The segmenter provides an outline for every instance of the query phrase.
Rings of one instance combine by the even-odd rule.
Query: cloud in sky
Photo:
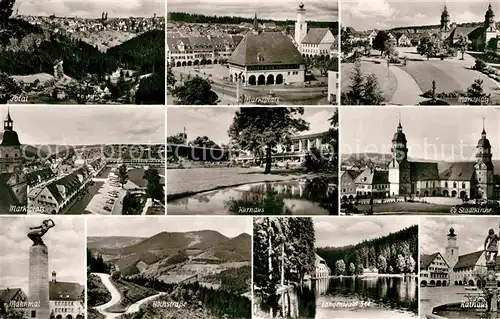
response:
[[[17,0],[14,7],[14,12],[17,8],[20,14],[24,15],[47,16],[54,14],[57,16],[95,18],[101,18],[102,12],[108,12],[108,18],[137,16],[144,17],[152,17],[155,13],[159,16],[165,16],[165,0],[127,0],[123,1],[115,0],[86,0],[82,1],[72,0]]]
[[[86,280],[86,246],[84,217],[78,216],[71,217],[61,216],[50,216],[56,226],[48,231],[42,238],[48,248],[49,260],[49,274],[56,270],[58,281],[75,282],[84,285]],[[29,250],[32,242],[27,236],[30,227],[39,226],[43,220],[49,218],[45,216],[24,216],[8,217],[1,217],[0,232],[0,267],[1,271],[0,282],[0,288],[21,288],[28,295],[29,279]]]
[[[14,129],[18,134],[21,144],[54,144],[65,145],[88,144],[111,144],[115,143],[140,144],[163,144],[165,131],[165,106],[157,107],[135,106],[130,107],[120,106],[105,107],[77,106],[49,106],[45,107],[35,106],[18,106],[9,108],[14,124]],[[4,120],[8,108],[0,105],[0,114]]]
[[[342,0],[341,9],[341,18],[343,26],[350,26],[357,30],[386,29],[397,27],[429,25],[439,25],[444,3],[441,1],[435,1],[427,0],[423,1],[381,0]],[[451,20],[458,24],[468,22],[482,22],[489,3],[487,0],[469,1],[461,0],[455,1],[446,1]],[[493,11],[500,13],[500,4],[492,2]]]
[[[444,256],[445,250],[447,243],[447,235],[451,227],[453,227],[457,236],[457,241],[459,249],[459,255],[463,255],[484,249],[484,242],[490,228],[494,230],[497,235],[500,231],[498,218],[492,217],[473,217],[459,216],[455,217],[421,217],[420,222],[420,254],[431,254],[439,251]]]
[[[237,16],[249,18],[253,18],[256,12],[259,19],[288,20],[296,20],[296,9],[301,1],[295,0],[261,1],[263,0],[208,0],[203,2],[195,0],[168,0],[167,12],[184,12],[208,15],[227,16]],[[303,0],[306,10],[306,21],[338,21],[338,2],[334,1],[311,1]]]
[[[403,131],[405,133],[409,150],[408,154],[410,158],[415,158],[442,161],[475,161],[476,145],[481,136],[484,116],[487,136],[492,146],[492,152],[493,158],[500,159],[500,111],[490,108],[420,108],[380,108],[351,107],[340,110],[340,132],[341,140],[340,149],[342,154],[355,153],[391,153],[391,141],[397,130],[399,113],[400,111]]]
[[[207,136],[212,140],[218,144],[226,144],[230,141],[227,132],[233,120],[237,108],[231,107],[201,107],[197,108],[193,107],[169,107],[167,111],[167,136],[171,136],[183,132],[185,127],[189,142],[199,136]],[[310,123],[310,131],[301,133],[303,134],[324,132],[329,129],[329,124],[328,119],[334,114],[334,108],[330,107],[317,108],[315,107],[306,107],[304,112],[303,119]]]
[[[87,226],[87,233],[89,237],[114,236],[149,237],[161,232],[184,232],[206,230],[214,230],[228,237],[235,237],[242,233],[252,234],[252,219],[244,217],[206,217],[202,216],[194,217],[134,217],[122,218],[117,222],[116,218],[101,216],[98,216],[88,219]]]
[[[375,217],[354,217],[340,218],[318,217],[313,218],[316,241],[316,247],[326,247],[324,246],[341,247],[360,243],[364,240],[367,240],[385,236],[411,226],[418,224],[419,220],[417,216],[402,216],[394,217],[379,216]]]

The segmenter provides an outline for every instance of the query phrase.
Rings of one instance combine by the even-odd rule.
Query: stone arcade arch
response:
[[[62,315],[60,314],[56,316],[56,319],[63,319]]]
[[[427,281],[426,280],[422,280],[420,285],[422,286],[420,287],[427,287]]]
[[[441,287],[442,285],[441,281],[439,280],[437,280],[436,283],[436,287]]]
[[[457,195],[457,191],[453,190],[451,194],[452,197],[456,197]]]
[[[260,85],[265,85],[265,76],[263,75],[259,75],[257,84]]]
[[[461,287],[463,284],[463,283],[460,279],[459,284]]]
[[[435,190],[432,191],[432,196],[436,196],[437,195],[437,191]]]
[[[199,65],[199,60],[195,60],[193,63],[193,65],[196,65],[194,66]]]
[[[256,85],[256,77],[255,75],[251,75],[248,80],[248,84],[251,85]]]
[[[282,74],[278,74],[276,77],[275,85],[276,84],[283,84],[283,76]]]
[[[442,285],[443,287],[447,286],[447,282],[444,280],[443,279]]]
[[[187,65],[186,61],[183,61],[182,64],[182,66],[187,66]]]
[[[212,60],[210,59],[208,59],[207,62],[207,64],[212,64]]]
[[[342,198],[342,201],[347,201],[348,199],[348,198],[345,194]]]
[[[475,286],[475,284],[473,280],[471,278],[468,282],[468,286]]]
[[[180,61],[177,61],[176,64],[177,67],[181,67],[181,65],[182,65]]]
[[[349,195],[349,200],[354,200],[354,199],[353,195]]]
[[[432,286],[436,286],[434,285],[436,284],[434,280],[432,280],[428,283]]]
[[[465,191],[461,191],[460,194],[460,198],[465,198],[466,196],[466,192]]]
[[[214,59],[213,64],[218,64],[218,60],[216,59]]]
[[[454,285],[455,283],[455,285],[459,285],[458,281],[455,281]]]
[[[450,196],[449,195],[449,191],[448,190],[444,190],[443,192],[443,196],[446,197]]]
[[[192,66],[192,61],[188,61],[187,64],[187,66]]]
[[[427,191],[425,191],[424,194],[425,197],[428,197],[429,196],[429,192]]]
[[[272,74],[270,74],[267,76],[266,85],[271,85],[275,84],[274,79],[274,75]]]

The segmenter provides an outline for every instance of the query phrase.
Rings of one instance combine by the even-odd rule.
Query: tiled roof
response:
[[[420,257],[420,268],[423,269],[427,268],[432,262],[439,254],[439,252],[435,252],[437,253],[429,254],[422,254]]]
[[[289,38],[280,32],[264,32],[257,34],[249,32],[238,45],[227,62],[229,63],[242,66],[259,65],[272,65],[295,64],[305,64],[305,60]]]
[[[355,183],[358,184],[366,184],[370,185],[381,184],[387,184],[389,183],[388,178],[388,172],[386,171],[382,171],[374,169],[367,168],[355,179]]]
[[[344,174],[348,174],[346,175],[350,177],[351,180],[352,178],[353,182],[362,172],[361,172],[357,170],[347,170],[342,173]]]
[[[327,28],[311,28],[307,33],[303,40],[302,39],[302,43],[313,44],[319,44],[321,41],[329,31],[329,29]]]
[[[8,213],[10,209],[11,206],[17,206],[20,204],[12,189],[6,182],[10,176],[10,174],[0,174],[0,213]]]
[[[450,165],[449,167],[439,172],[439,178],[442,180],[471,181],[473,178],[475,170],[474,167],[476,162],[455,162],[449,163]]]
[[[15,296],[19,293],[22,293],[22,290],[19,288],[10,288],[8,289],[0,289],[0,302],[5,303],[7,303],[13,300]]]
[[[78,178],[78,171],[76,171],[59,179],[51,183],[46,186],[53,196],[55,200],[59,203],[64,200],[62,196],[59,192],[58,185],[64,186],[68,195],[72,193],[81,186],[81,182]]]
[[[209,38],[205,36],[199,36],[197,37],[189,36],[189,40],[193,49],[211,49],[214,47],[213,46]]]
[[[39,170],[30,172],[26,174],[26,177],[28,185],[33,185],[39,183],[39,177],[41,181],[47,180],[49,179],[55,175],[53,171],[49,168],[44,168]]]
[[[412,181],[420,181],[439,180],[438,164],[434,162],[409,162],[410,166],[411,178]]]
[[[473,267],[476,265],[478,260],[483,253],[484,251],[481,251],[483,250],[471,253],[459,256],[459,258],[457,264],[452,267],[454,271],[458,270],[462,268]]]
[[[83,286],[77,283],[67,282],[57,282],[50,281],[49,286],[49,295],[51,301],[61,300],[77,301],[81,300],[81,298],[84,288]]]

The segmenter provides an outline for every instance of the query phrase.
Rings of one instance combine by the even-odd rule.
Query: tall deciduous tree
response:
[[[177,103],[181,105],[216,105],[219,101],[218,95],[212,90],[211,85],[208,80],[202,78],[198,76],[191,79],[186,80],[182,86],[175,87],[172,91],[172,95],[177,98]]]
[[[346,267],[346,266],[343,260],[338,260],[335,264],[335,269],[336,275],[343,275],[345,273]]]
[[[387,262],[386,258],[383,255],[379,255],[378,260],[377,267],[379,271],[379,273],[385,273],[386,271],[387,266]]]
[[[356,267],[352,261],[349,265],[349,274],[352,276],[356,274]]]
[[[462,55],[461,60],[464,60],[464,55],[468,48],[469,42],[467,36],[463,35],[460,35],[458,40],[455,44],[455,45],[460,51]]]
[[[215,148],[220,149],[221,147],[216,143],[206,136],[200,137],[202,136],[198,136],[196,139],[191,142],[191,145],[196,146],[210,148]]]
[[[299,133],[308,129],[310,125],[300,117],[304,114],[304,108],[297,108],[291,107],[285,108],[255,107],[243,108],[236,112],[230,127],[228,133],[232,141],[238,144],[242,149],[251,151],[255,154],[265,153],[265,174],[270,173],[271,169],[272,153],[278,144],[286,145],[291,143],[291,138]]]
[[[155,169],[150,169],[146,170],[143,177],[147,182],[146,194],[148,198],[151,198],[155,200],[162,202],[164,201],[164,191],[163,187],[160,182],[160,177],[158,171]]]
[[[4,73],[0,73],[0,104],[6,104],[14,95],[22,93],[21,89],[14,80]]]
[[[128,179],[128,175],[127,168],[125,164],[123,164],[119,167],[117,177],[118,175],[118,180],[122,187],[127,183]]]
[[[380,30],[377,34],[373,40],[372,45],[373,49],[381,51],[382,56],[387,49],[387,44],[391,39],[389,35],[386,31]]]
[[[480,79],[476,79],[472,85],[468,88],[465,94],[465,96],[469,105],[482,105],[489,104],[491,94],[488,94],[484,92],[483,85],[483,80]]]
[[[435,57],[438,53],[438,41],[437,39],[433,37],[426,36],[421,39],[419,44],[417,47],[417,51],[420,55],[425,56],[428,61],[431,57]]]
[[[174,144],[185,144],[186,138],[185,134],[183,133],[180,133],[170,136],[167,137],[167,143]]]
[[[299,278],[299,282],[302,283],[305,275],[314,271],[315,267],[315,253],[314,249],[315,241],[315,233],[313,221],[311,217],[305,218],[291,218],[288,220],[289,234],[288,240],[290,241],[291,251],[290,259],[292,263],[297,271]]]

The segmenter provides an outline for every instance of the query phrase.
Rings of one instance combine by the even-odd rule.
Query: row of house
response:
[[[60,319],[84,319],[84,286],[78,283],[72,282],[61,282],[57,280],[56,273],[54,270],[52,273],[52,280],[47,283],[49,287],[49,299],[51,318]],[[4,306],[5,311],[8,312],[11,308],[16,311],[20,311],[24,313],[25,318],[29,318],[29,309],[17,306],[29,301],[28,300],[28,295],[20,288],[5,288],[0,290],[0,301]],[[0,319],[6,318],[10,318],[0,311]]]
[[[387,31],[389,38],[394,41],[397,46],[414,46],[418,45],[421,37],[427,33],[423,32],[413,32],[409,31],[399,32],[393,32]],[[374,40],[377,35],[381,30],[374,29],[374,30],[361,31],[357,31],[349,27],[344,29],[349,33],[351,42],[359,42],[368,41],[371,46]]]
[[[52,176],[47,170],[34,175],[32,180],[36,182],[28,190],[28,213],[36,213],[57,214],[61,213],[76,200],[83,190],[85,190],[94,177],[105,167],[105,162],[100,159],[95,159],[91,161],[87,161],[84,165],[61,177]],[[48,177],[52,178],[48,180],[42,180],[42,175]]]

